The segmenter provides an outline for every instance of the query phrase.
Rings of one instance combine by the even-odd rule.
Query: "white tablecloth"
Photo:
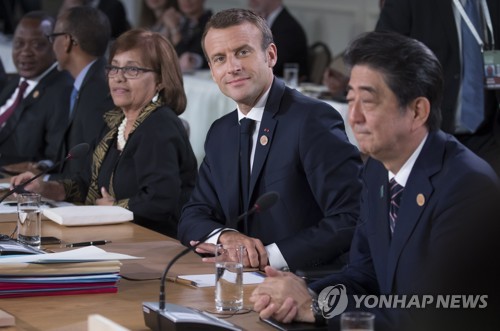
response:
[[[207,132],[214,121],[224,115],[236,109],[236,103],[232,100],[221,93],[217,85],[211,78],[209,71],[204,71],[191,75],[184,75],[184,86],[187,97],[187,106],[185,112],[179,116],[188,121],[190,128],[190,140],[193,150],[198,162],[200,166],[204,156],[204,144]]]
[[[4,66],[5,71],[8,73],[13,73],[17,72],[12,59],[12,44],[11,40],[9,40],[4,36],[0,34],[0,57]]]

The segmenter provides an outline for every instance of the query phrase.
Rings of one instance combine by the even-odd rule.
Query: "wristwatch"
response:
[[[308,287],[308,291],[312,298],[311,305],[311,310],[313,314],[315,321],[315,325],[318,326],[322,326],[326,325],[326,319],[325,319],[319,306],[318,299],[318,294],[314,291],[309,288]]]

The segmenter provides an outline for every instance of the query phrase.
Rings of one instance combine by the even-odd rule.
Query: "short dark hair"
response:
[[[432,51],[422,43],[416,40],[394,32],[383,31],[365,33],[352,42],[344,54],[344,59],[347,66],[351,68],[356,65],[365,65],[382,73],[385,81],[398,100],[399,104],[402,108],[408,105],[415,99],[423,96],[429,100],[431,107],[430,112],[426,125],[429,131],[439,130],[441,119],[441,104],[443,89],[443,77],[441,64]]]
[[[75,7],[71,7],[64,11],[59,15],[58,20],[62,20],[65,32],[71,35],[76,41],[84,52],[92,56],[99,57],[104,55],[107,49],[111,34],[111,29],[108,17],[104,13],[97,9],[89,6],[77,6]]]
[[[266,21],[261,17],[250,10],[238,8],[233,8],[231,9],[224,10],[212,15],[205,27],[202,37],[202,48],[206,58],[209,63],[211,62],[206,53],[204,45],[205,37],[210,29],[223,29],[242,24],[248,22],[258,27],[262,34],[262,50],[265,50],[270,44],[274,42],[272,33]]]
[[[167,105],[171,108],[179,115],[183,113],[187,104],[187,99],[183,85],[183,78],[178,59],[175,49],[169,41],[159,33],[153,32],[146,29],[136,28],[127,31],[118,37],[112,45],[110,50],[109,65],[116,54],[131,50],[138,50],[141,54],[142,60],[145,66],[154,70],[159,76],[163,88],[160,93]]]

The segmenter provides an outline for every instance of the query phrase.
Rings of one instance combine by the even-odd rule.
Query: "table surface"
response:
[[[0,308],[16,318],[16,327],[2,328],[2,331],[25,330],[87,330],[87,316],[93,314],[99,314],[131,330],[148,330],[143,320],[142,302],[159,302],[159,279],[165,267],[173,256],[184,248],[177,241],[134,224],[128,223],[110,225],[79,227],[64,227],[44,218],[42,222],[42,236],[55,236],[61,239],[63,243],[104,239],[113,241],[101,247],[107,251],[127,254],[145,258],[137,260],[124,260],[121,269],[121,276],[136,280],[120,279],[117,294],[97,294],[35,297],[4,299],[0,300]],[[203,310],[214,309],[214,288],[197,288],[170,282],[166,285],[166,301]],[[190,253],[176,262],[169,275],[213,273],[213,264],[204,264],[196,254]],[[273,328],[261,322],[255,312],[228,317],[231,323],[248,330],[273,330]],[[0,215],[0,233],[10,234],[15,226],[15,215]],[[248,298],[254,286],[244,285],[245,307],[251,307]],[[45,246],[57,250],[57,246]]]

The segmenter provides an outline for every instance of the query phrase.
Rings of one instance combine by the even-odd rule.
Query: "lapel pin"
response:
[[[417,196],[416,201],[419,206],[423,206],[425,203],[425,198],[423,194],[421,193],[420,192]]]
[[[266,135],[262,135],[260,138],[260,143],[262,146],[266,146],[268,142],[268,137]]]
[[[383,198],[384,196],[384,185],[381,185],[380,188],[380,198]]]
[[[34,99],[35,98],[39,98],[38,97],[40,93],[38,90],[35,90],[33,94]]]

